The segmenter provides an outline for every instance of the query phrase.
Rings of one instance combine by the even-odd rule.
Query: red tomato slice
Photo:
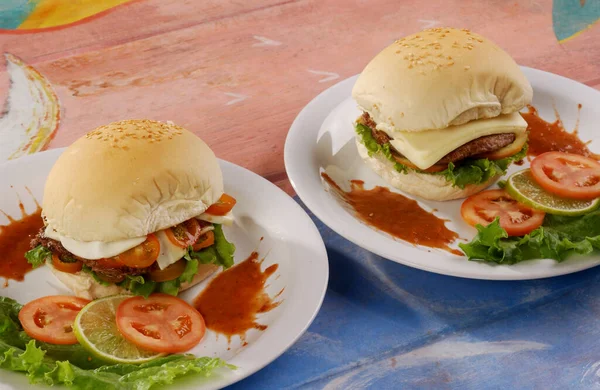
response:
[[[37,340],[53,344],[59,344],[63,345],[76,344],[77,340],[74,334],[72,326],[76,316],[83,307],[90,302],[84,299],[71,296],[48,296],[37,299],[26,304],[20,311],[18,317],[27,335]]]
[[[579,155],[560,152],[547,152],[536,157],[531,163],[531,172],[533,177],[544,189],[561,197],[586,200],[600,197],[600,162],[587,157]]]
[[[151,266],[157,259],[160,253],[160,243],[154,234],[150,234],[143,243],[120,254],[114,257],[115,260],[125,266],[135,268],[145,268]]]
[[[190,246],[195,243],[198,239],[200,235],[202,229],[199,222],[194,218],[193,218],[171,228],[164,230],[168,238],[173,244],[182,248],[186,248]]]
[[[215,240],[214,232],[212,231],[208,231],[208,232],[201,236],[198,240],[193,246],[192,248],[194,251],[198,251],[204,248],[206,248],[214,244]]]
[[[236,199],[229,195],[224,193],[217,202],[210,206],[206,211],[206,213],[219,216],[227,214],[233,208],[236,203]]]
[[[504,190],[497,189],[484,191],[471,196],[464,201],[461,207],[461,215],[464,220],[473,227],[479,224],[486,226],[492,222],[498,216],[500,220],[500,226],[505,229],[509,236],[521,236],[529,233],[539,227],[543,222],[545,213],[541,211],[533,209],[518,202],[509,196]]]
[[[120,332],[126,339],[141,348],[156,352],[169,353],[178,353],[187,351],[199,343],[205,334],[205,324],[202,315],[194,308],[185,301],[167,294],[152,294],[148,299],[138,296],[126,299],[119,306],[116,313],[116,321]]]
[[[52,263],[55,269],[63,272],[70,273],[76,273],[82,270],[83,264],[82,262],[74,259],[72,262],[66,262],[62,261],[60,257],[56,253],[52,253]]]

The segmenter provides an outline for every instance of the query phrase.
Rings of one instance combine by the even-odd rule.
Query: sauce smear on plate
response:
[[[195,306],[204,318],[206,327],[218,333],[225,334],[230,341],[232,336],[237,335],[244,341],[246,332],[251,329],[265,330],[267,326],[256,322],[257,315],[271,310],[279,305],[281,301],[274,301],[283,291],[279,292],[275,297],[271,298],[264,290],[266,281],[278,268],[278,264],[272,264],[263,271],[261,267],[262,261],[258,259],[258,252],[253,252],[247,259],[216,276],[195,300]]]
[[[600,155],[595,154],[588,149],[587,145],[590,142],[583,142],[578,136],[577,125],[573,132],[567,132],[557,112],[557,119],[553,122],[548,122],[540,117],[537,110],[532,106],[528,106],[528,112],[521,114],[528,124],[529,137],[528,144],[528,156],[533,157],[549,151],[557,151],[581,155],[599,160]],[[577,107],[581,110],[581,104]]]
[[[3,212],[9,220],[9,224],[4,226],[0,226],[0,276],[6,279],[5,287],[8,279],[19,281],[24,280],[24,275],[33,269],[23,255],[30,249],[30,242],[32,238],[44,225],[41,215],[41,208],[38,206],[37,210],[31,214],[27,214],[22,203],[19,203],[22,215],[21,219],[17,220]]]
[[[364,182],[359,180],[351,180],[351,192],[344,192],[324,171],[321,175],[340,198],[353,209],[355,215],[366,224],[383,231],[395,237],[413,244],[442,249],[459,256],[463,256],[463,253],[456,249],[450,248],[449,244],[455,241],[458,237],[457,233],[450,230],[445,226],[445,220],[441,219],[420,207],[417,202],[398,193],[391,192],[388,188],[377,186],[369,190],[364,189]]]

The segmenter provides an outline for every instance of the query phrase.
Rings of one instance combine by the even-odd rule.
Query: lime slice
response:
[[[513,197],[520,202],[529,206],[551,214],[571,216],[583,215],[597,208],[600,204],[600,198],[592,200],[576,200],[563,198],[545,191],[533,178],[528,168],[512,174],[507,181],[505,190]]]
[[[132,297],[129,295],[117,295],[96,300],[91,302],[82,309],[77,316],[74,323],[74,334],[82,346],[89,352],[98,358],[111,363],[140,364],[164,355],[165,354],[147,351],[139,348],[125,339],[119,331],[116,324],[115,315],[117,309],[119,305],[123,300]]]

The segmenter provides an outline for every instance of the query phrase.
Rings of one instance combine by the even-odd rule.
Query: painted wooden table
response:
[[[0,66],[0,101],[6,101],[0,121],[0,162],[48,148],[63,147],[98,125],[125,118],[172,120],[201,135],[220,157],[253,170],[294,195],[283,166],[283,145],[291,120],[310,99],[338,81],[359,72],[372,56],[394,39],[427,27],[452,26],[469,28],[497,42],[521,64],[556,73],[600,89],[600,27],[594,25],[600,17],[600,0],[444,1],[346,1],[264,0],[247,2],[176,0],[4,0],[0,5],[0,47],[6,58]],[[386,261],[347,242],[314,218],[323,236],[330,256],[331,280],[323,308],[307,333],[286,354],[258,373],[232,387],[266,389],[303,387],[339,389],[360,388],[600,388],[600,282],[600,268],[553,279],[524,282],[475,281],[430,274]]]

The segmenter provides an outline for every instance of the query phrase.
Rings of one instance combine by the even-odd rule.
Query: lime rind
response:
[[[110,363],[139,364],[153,360],[165,354],[152,352],[141,349],[128,341],[121,335],[116,324],[115,315],[117,309],[119,305],[123,300],[131,297],[131,295],[118,295],[99,299],[91,302],[82,309],[77,316],[74,323],[74,333],[80,344],[89,352],[96,357]]]
[[[529,169],[526,169],[515,173],[508,178],[505,189],[513,197],[520,202],[529,206],[550,214],[570,216],[579,216],[591,212],[600,206],[600,198],[589,200],[576,200],[563,198],[545,191],[533,178]]]

